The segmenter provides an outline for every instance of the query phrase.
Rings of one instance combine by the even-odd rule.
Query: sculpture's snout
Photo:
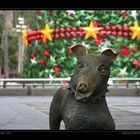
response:
[[[84,93],[83,94],[87,92],[88,87],[87,83],[81,82],[82,83],[78,84],[77,89],[80,93]]]

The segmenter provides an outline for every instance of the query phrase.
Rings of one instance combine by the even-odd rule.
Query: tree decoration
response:
[[[50,50],[48,49],[46,50],[45,50],[43,55],[46,57],[49,57],[50,55]]]
[[[124,56],[128,56],[130,52],[130,51],[128,47],[125,47],[120,50],[123,57]]]
[[[51,40],[56,39],[63,38],[61,39],[68,38],[75,38],[80,37],[82,38],[84,34],[86,34],[85,39],[89,39],[87,38],[92,37],[94,40],[97,46],[101,43],[105,41],[102,37],[106,35],[107,37],[112,35],[113,36],[117,36],[121,37],[122,36],[127,37],[131,36],[133,32],[130,32],[129,27],[125,26],[124,27],[120,26],[107,26],[103,27],[100,23],[98,23],[95,21],[89,23],[91,24],[87,27],[83,27],[81,26],[78,28],[74,27],[70,28],[71,27],[63,28],[49,29],[49,25],[47,23],[44,30],[38,30],[30,32],[28,32],[24,42],[27,44],[26,41],[29,43],[33,42],[31,41],[36,41],[41,39],[41,44],[44,45],[46,44],[46,40],[53,41]],[[135,31],[136,29],[132,27],[130,29]]]
[[[139,52],[139,50],[137,48],[133,50],[132,49],[133,53],[135,53],[135,54]]]
[[[31,59],[31,63],[33,64],[37,64],[36,58],[35,57]]]
[[[97,48],[99,44],[100,46],[100,43],[105,42],[105,38],[104,40],[100,34],[98,34],[97,37],[97,39],[95,39],[96,46]]]
[[[128,14],[125,10],[121,10],[123,11],[120,11],[120,16],[125,17],[129,16],[128,15]]]
[[[54,67],[54,74],[57,75],[58,75],[59,71],[60,73],[61,68],[59,66],[55,66],[57,67]]]
[[[101,29],[97,27],[94,27],[93,22],[90,22],[90,23],[89,27],[83,27],[82,29],[87,32],[86,33],[85,39],[90,38],[88,37],[93,37],[95,40],[97,38],[97,34],[96,36],[97,32]]]
[[[73,10],[69,10],[65,11],[68,13],[68,16],[75,15],[75,11]]]
[[[48,38],[48,40],[52,41],[52,34],[54,30],[49,28],[49,25],[47,24],[46,23],[45,28],[44,30],[41,30],[41,32],[43,35],[42,41],[45,42]]]
[[[27,32],[26,30],[23,30],[22,35],[23,41],[26,46],[28,45]]]
[[[71,47],[72,46],[67,46],[69,55],[72,55],[73,53]]]
[[[85,41],[82,41],[81,45],[82,43],[82,45],[87,47],[88,49],[90,45],[85,43]]]
[[[139,67],[139,61],[136,59],[134,59],[135,60],[131,63],[135,66],[136,71]]]
[[[131,16],[136,20],[137,16],[137,11],[136,10],[132,10],[131,12]]]
[[[33,53],[31,55],[32,60],[33,59],[34,59],[36,55]]]
[[[46,61],[43,59],[41,59],[40,62],[42,66],[42,69],[44,69],[46,64]]]
[[[136,22],[135,20],[134,25],[133,27],[129,27],[130,31],[132,31],[132,39],[135,39],[136,37],[140,38],[140,28],[137,20]]]
[[[122,69],[120,69],[120,73],[119,71],[118,76],[124,77],[128,75],[128,72],[126,72],[127,68],[126,67]]]

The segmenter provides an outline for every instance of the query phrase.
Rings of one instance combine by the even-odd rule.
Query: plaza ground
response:
[[[51,101],[53,96],[0,96],[0,130],[49,130],[49,119],[48,121],[49,115],[49,109]],[[110,111],[115,121],[116,126],[116,130],[140,130],[140,97],[134,97],[126,96],[128,97],[122,96],[108,96],[106,97]],[[64,124],[62,121],[60,129],[64,130]]]

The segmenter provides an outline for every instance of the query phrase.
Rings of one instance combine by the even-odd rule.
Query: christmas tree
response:
[[[135,22],[140,20],[140,15],[139,11],[123,10],[86,10],[43,10],[39,11],[35,11],[30,26],[32,31],[27,31],[27,35],[25,34],[24,42],[26,42],[24,65],[23,77],[30,78],[38,78],[61,77],[68,77],[72,74],[77,61],[72,52],[70,47],[75,44],[79,43],[88,47],[92,52],[96,54],[106,47],[113,48],[119,51],[119,54],[111,70],[111,77],[139,77],[140,75],[139,65],[140,59],[140,43],[139,22]]]

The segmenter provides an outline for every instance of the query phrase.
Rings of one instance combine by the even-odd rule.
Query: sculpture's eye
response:
[[[85,64],[81,62],[78,62],[77,64],[78,68],[82,68],[85,67]]]
[[[100,66],[97,68],[100,73],[103,74],[108,74],[108,70],[104,64],[100,64],[102,65],[98,65]]]

